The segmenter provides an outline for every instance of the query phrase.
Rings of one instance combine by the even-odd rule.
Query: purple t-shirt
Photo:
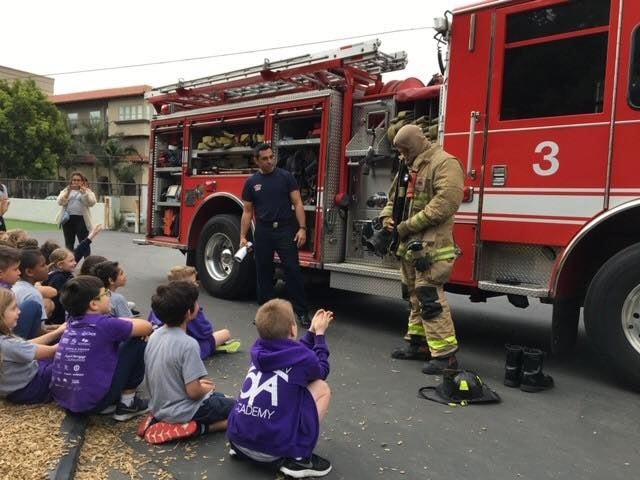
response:
[[[294,340],[256,340],[251,351],[251,364],[236,404],[229,416],[227,433],[230,440],[239,446],[258,452],[277,457],[309,457],[316,445],[319,433],[319,423],[317,410],[313,397],[307,389],[308,384],[315,380],[326,379],[329,373],[329,352],[324,335],[315,336],[308,331],[299,342]]]
[[[200,307],[197,316],[191,321],[187,323],[187,334],[197,340],[200,350],[200,358],[204,360],[213,354],[216,348],[215,340],[213,337],[213,323],[209,321],[205,315],[202,307]],[[148,318],[149,322],[153,325],[154,330],[162,326],[163,322],[151,311]]]
[[[130,337],[133,326],[130,321],[103,314],[86,314],[82,316],[70,317],[66,329],[61,338],[53,361],[52,382],[51,391],[56,402],[64,408],[77,413],[89,411],[96,407],[109,391],[117,363],[119,344]]]

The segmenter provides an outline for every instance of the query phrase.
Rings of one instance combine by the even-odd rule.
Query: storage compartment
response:
[[[304,117],[296,116],[290,116],[291,114],[276,116],[276,123],[278,127],[278,134],[277,141],[283,143],[289,141],[315,139],[319,141],[321,133],[321,116],[319,112],[316,114],[310,114]]]
[[[181,184],[183,169],[183,138],[181,129],[172,131],[160,132],[155,133],[153,156],[153,166],[154,172],[152,189],[152,217],[151,232],[153,236],[160,236],[179,237],[179,225],[182,189]]]
[[[242,174],[251,173],[254,167],[253,160],[253,147],[264,140],[264,121],[258,120],[247,123],[229,123],[218,121],[200,125],[195,124],[191,129],[190,162],[187,173],[193,175]]]
[[[310,113],[296,113],[288,112],[279,114],[275,116],[273,149],[278,161],[278,167],[288,170],[292,173],[298,184],[305,211],[307,231],[307,242],[300,250],[313,252],[315,248],[316,210],[318,199],[318,174],[320,161],[321,109],[315,109]]]

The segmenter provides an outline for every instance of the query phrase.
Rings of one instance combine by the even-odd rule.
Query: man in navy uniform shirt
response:
[[[254,246],[256,266],[258,303],[261,305],[274,298],[273,287],[274,264],[273,259],[274,251],[278,253],[285,275],[285,283],[298,320],[301,326],[306,328],[310,325],[301,269],[299,265],[298,248],[306,244],[306,220],[302,200],[297,182],[289,171],[276,167],[276,160],[270,145],[266,143],[260,143],[255,148],[255,158],[259,171],[247,179],[244,186],[242,196],[244,207],[241,219],[240,248],[246,245],[252,218],[255,216]]]

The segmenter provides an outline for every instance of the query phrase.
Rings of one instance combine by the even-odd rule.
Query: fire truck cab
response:
[[[627,0],[487,0],[456,10],[437,24],[436,40],[447,47],[446,70],[426,84],[416,78],[382,83],[382,73],[402,69],[407,61],[405,53],[384,54],[375,40],[319,54],[302,56],[155,89],[147,94],[157,113],[152,123],[152,160],[147,243],[182,249],[198,271],[202,283],[211,294],[231,299],[246,292],[255,275],[251,261],[233,262],[233,255],[238,248],[242,185],[255,168],[251,147],[264,140],[271,143],[281,168],[291,170],[299,184],[307,216],[308,241],[299,254],[302,267],[327,272],[331,287],[400,298],[401,292],[397,261],[391,254],[379,257],[365,248],[365,240],[384,203],[398,164],[392,145],[393,134],[402,124],[415,123],[460,160],[465,170],[465,198],[456,216],[454,235],[461,252],[447,289],[478,301],[505,294],[516,307],[526,307],[530,298],[553,304],[551,349],[559,353],[574,344],[582,306],[587,333],[617,372],[636,387],[640,386],[640,184],[635,139],[640,133],[640,4]]]

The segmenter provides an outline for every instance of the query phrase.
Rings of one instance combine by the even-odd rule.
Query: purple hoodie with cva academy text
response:
[[[307,389],[308,384],[319,379],[326,380],[330,369],[328,361],[329,352],[324,335],[315,335],[308,331],[299,341],[290,339],[272,340],[257,339],[251,350],[251,364],[236,404],[228,419],[227,436],[234,444],[251,450],[278,457],[309,457],[316,445],[319,434],[319,422],[317,409],[313,397]]]

